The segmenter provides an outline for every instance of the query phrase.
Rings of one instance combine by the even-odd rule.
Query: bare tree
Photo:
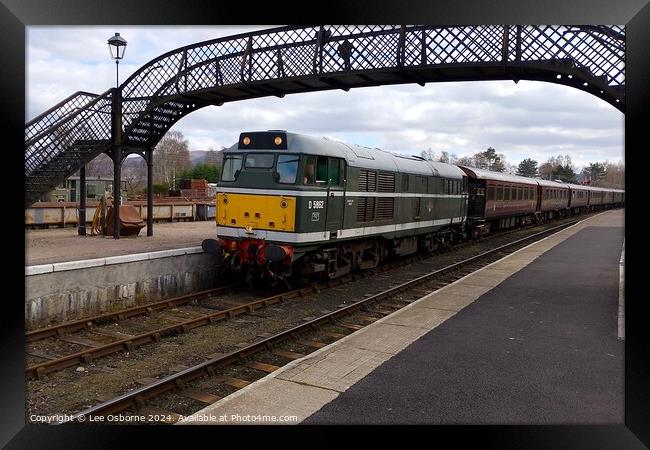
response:
[[[551,180],[553,172],[555,168],[555,167],[551,161],[549,160],[539,166],[539,174],[540,178],[547,180]]]
[[[461,166],[472,167],[477,168],[476,163],[476,162],[473,156],[468,157],[466,156],[457,159],[456,164]]]
[[[86,164],[86,176],[101,177],[113,177],[113,162],[111,158],[104,153],[102,153],[96,157],[92,160]]]
[[[121,174],[121,178],[125,183],[128,196],[142,191],[146,186],[147,167],[144,159],[138,156],[133,158],[127,158],[123,163]]]
[[[428,150],[422,150],[420,154],[421,157],[426,160],[435,160],[435,153],[430,146]]]
[[[220,167],[222,162],[223,156],[222,149],[218,152],[216,151],[212,148],[210,148],[206,155],[204,162],[204,163],[208,165],[212,165]]]
[[[154,179],[159,183],[165,183],[170,187],[174,185],[178,176],[185,170],[189,169],[191,165],[189,151],[188,141],[180,131],[169,131],[161,140],[154,150]]]
[[[615,163],[605,161],[606,173],[602,186],[611,188],[624,189],[625,187],[625,166],[623,162]]]

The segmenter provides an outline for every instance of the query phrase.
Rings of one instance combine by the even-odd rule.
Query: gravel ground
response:
[[[337,308],[374,294],[423,274],[540,230],[531,230],[521,230],[515,233],[467,246],[456,251],[442,254],[427,259],[318,292],[267,307],[250,314],[239,316],[231,320],[197,328],[185,334],[164,338],[158,343],[141,346],[130,353],[118,353],[98,360],[90,364],[71,368],[49,374],[43,380],[27,380],[26,415],[37,414],[72,413],[140,386],[139,381],[146,383],[147,378],[160,378],[193,365],[214,357],[215,353],[227,353],[239,347],[261,340],[264,333],[274,334],[314,318]],[[222,397],[235,389],[224,385],[215,386],[206,379],[206,391]],[[230,376],[252,380],[260,377],[257,370],[245,368],[243,373]],[[179,413],[185,413],[191,409],[198,410],[201,405],[192,400],[184,399],[185,405]],[[136,317],[120,324],[131,322],[133,327],[141,326]],[[553,222],[545,227],[557,226],[561,222]],[[235,368],[226,370],[243,370]]]

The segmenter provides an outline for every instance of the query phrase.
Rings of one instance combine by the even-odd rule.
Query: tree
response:
[[[517,168],[516,174],[520,176],[529,177],[533,178],[537,176],[538,172],[537,161],[530,158],[527,158],[520,162]]]
[[[154,179],[159,183],[163,183],[170,187],[175,187],[176,181],[181,173],[185,170],[191,167],[188,143],[188,141],[180,131],[169,131],[161,140],[155,148],[153,165],[154,169]]]
[[[539,173],[541,178],[549,180],[558,179],[567,182],[576,183],[576,175],[572,161],[569,155],[559,155],[556,157],[552,157],[539,167]]]
[[[568,164],[564,164],[566,165],[561,165],[556,167],[553,172],[552,176],[554,180],[560,180],[564,182],[571,183],[576,183],[577,181],[576,173],[574,171],[572,165]]]
[[[113,162],[111,158],[107,155],[105,153],[101,153],[96,157],[92,160],[86,164],[86,177],[113,177]]]
[[[421,151],[420,155],[423,159],[428,160],[434,160],[435,158],[435,152],[430,148],[427,150],[425,150]]]
[[[211,183],[215,183],[219,181],[220,169],[218,166],[209,164],[198,164],[193,168],[189,170],[184,171],[179,178],[184,179],[204,179]]]
[[[126,158],[122,164],[121,179],[125,182],[127,194],[132,194],[140,192],[146,189],[147,166],[145,161],[142,157]]]
[[[493,171],[504,172],[506,167],[505,164],[505,156],[502,154],[497,154],[495,149],[493,147],[489,147],[485,152],[478,153],[474,155],[476,162],[476,167]]]
[[[603,183],[604,187],[615,188],[620,189],[624,189],[625,185],[625,167],[622,162],[616,163],[611,163],[607,161],[605,163],[606,170],[606,174]]]
[[[206,155],[204,160],[204,164],[217,166],[220,167],[222,163],[223,156],[222,149],[219,153],[212,148],[210,148]]]
[[[546,162],[540,165],[538,171],[539,175],[542,179],[549,180],[552,178],[552,175],[554,168],[553,164],[549,161]]]
[[[504,155],[500,154],[492,163],[489,168],[493,171],[500,172],[504,172],[506,168]]]
[[[604,163],[590,163],[589,166],[585,167],[582,172],[588,184],[596,186],[600,186],[601,180],[605,178],[607,174],[607,169]]]
[[[457,159],[456,164],[461,166],[472,167],[476,167],[474,158],[472,157],[461,157]]]

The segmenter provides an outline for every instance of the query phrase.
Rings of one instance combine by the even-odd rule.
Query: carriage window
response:
[[[278,182],[285,184],[291,184],[295,183],[297,175],[299,158],[294,155],[279,155],[278,158],[276,171],[277,171],[279,177]]]
[[[518,200],[522,200],[523,198],[523,189],[520,187],[518,187],[517,190],[517,198]]]
[[[249,153],[246,157],[246,168],[263,168],[267,169],[273,167],[274,159],[274,155],[265,153],[259,154]]]
[[[503,200],[504,198],[504,190],[503,186],[497,186],[497,200]]]
[[[508,185],[504,190],[504,200],[510,200],[510,188]]]
[[[235,156],[225,156],[221,180],[224,181],[234,181],[242,167],[243,156],[237,155]]]
[[[495,200],[496,196],[496,191],[495,186],[489,186],[488,188],[488,192],[487,199],[490,200]]]

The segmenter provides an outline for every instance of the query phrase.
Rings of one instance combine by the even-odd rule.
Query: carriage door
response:
[[[344,197],[345,163],[343,159],[330,157],[326,158],[319,157],[319,166],[317,169],[324,175],[322,179],[327,180],[326,215],[326,230],[334,232],[338,230],[343,229],[343,223]],[[326,166],[320,164],[321,160],[328,162]],[[336,237],[333,232],[330,237]]]
[[[467,204],[467,217],[482,217],[484,214],[486,203],[486,181],[478,179],[469,178],[468,183],[469,194]],[[466,179],[468,178],[462,177]]]

